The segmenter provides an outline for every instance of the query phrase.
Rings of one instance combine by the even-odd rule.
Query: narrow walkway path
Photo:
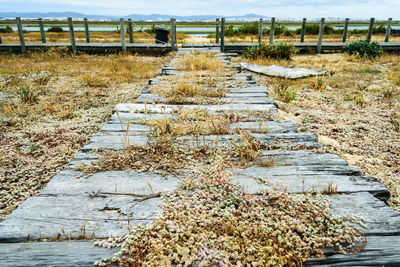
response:
[[[164,174],[145,171],[102,171],[85,178],[85,172],[76,170],[76,166],[90,163],[97,158],[96,151],[107,149],[120,150],[128,145],[148,145],[148,135],[153,129],[139,121],[147,119],[175,117],[174,109],[187,110],[191,108],[201,108],[212,114],[231,111],[239,116],[245,116],[247,120],[231,123],[224,135],[207,135],[200,138],[200,143],[215,146],[222,146],[241,141],[236,133],[240,129],[249,130],[253,138],[271,149],[261,155],[262,161],[275,160],[272,167],[254,166],[234,171],[233,181],[241,184],[248,194],[257,194],[261,191],[281,185],[281,189],[300,194],[306,190],[324,191],[337,186],[330,196],[333,210],[336,215],[362,219],[364,226],[354,225],[367,236],[368,244],[363,252],[351,255],[334,255],[326,258],[307,261],[305,265],[332,266],[400,266],[400,249],[396,244],[400,242],[400,213],[394,211],[384,203],[389,197],[389,190],[372,177],[363,177],[356,167],[349,166],[344,160],[333,154],[314,154],[307,149],[321,146],[313,133],[298,133],[293,121],[275,122],[272,115],[278,111],[266,88],[256,85],[250,74],[241,73],[233,67],[227,75],[221,74],[220,81],[227,86],[229,93],[216,104],[188,105],[167,105],[168,99],[154,93],[157,87],[172,82],[168,77],[184,77],[188,83],[193,81],[174,67],[179,58],[193,49],[181,49],[171,63],[163,68],[161,76],[150,80],[135,104],[118,104],[112,117],[69,164],[51,180],[39,196],[29,198],[0,224],[0,266],[91,266],[94,261],[111,254],[114,250],[106,250],[93,246],[93,241],[33,242],[23,243],[30,240],[47,240],[69,238],[106,238],[126,235],[130,227],[152,221],[160,211],[158,198],[145,198],[155,192],[169,192],[175,189],[181,176],[170,174],[166,178]],[[184,136],[177,139],[189,146],[198,141],[193,137]],[[206,50],[217,54],[229,67],[231,54],[220,54],[215,50]]]

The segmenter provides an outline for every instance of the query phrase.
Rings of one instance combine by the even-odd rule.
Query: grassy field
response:
[[[341,54],[332,54],[328,55],[297,55],[290,62],[284,61],[256,60],[251,63],[270,65],[274,64],[304,67],[327,71],[331,73],[318,85],[315,77],[297,80],[288,80],[255,75],[257,82],[267,87],[278,101],[282,117],[294,121],[299,129],[316,133],[326,146],[323,150],[339,154],[351,164],[357,166],[367,175],[376,177],[390,189],[392,196],[390,203],[395,209],[400,209],[400,85],[400,55],[385,55],[375,60],[364,60]],[[245,61],[243,57],[237,61]]]
[[[98,128],[111,114],[111,110],[116,103],[135,99],[150,78],[156,75],[163,64],[167,62],[168,58],[142,57],[131,55],[116,55],[100,56],[88,55],[72,56],[63,49],[51,50],[46,53],[35,53],[23,55],[0,55],[0,196],[0,221],[28,197],[38,194],[52,176],[66,164]]]

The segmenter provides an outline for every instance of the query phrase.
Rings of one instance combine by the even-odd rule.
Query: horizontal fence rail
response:
[[[91,39],[89,23],[88,19],[84,18],[83,23],[86,43],[76,43],[73,19],[69,17],[67,21],[69,32],[69,43],[49,43],[46,38],[43,19],[38,17],[37,22],[39,27],[41,43],[25,43],[24,32],[21,18],[17,17],[15,20],[18,32],[19,44],[4,44],[0,35],[0,51],[7,51],[20,52],[24,53],[28,50],[46,49],[53,47],[68,46],[75,55],[79,51],[94,52],[103,50],[107,52],[118,52],[125,53],[128,51],[134,51],[138,52],[148,50],[165,52],[178,50],[179,45],[177,42],[176,20],[172,18],[169,23],[169,31],[170,39],[169,43],[159,40],[155,41],[156,36],[147,35],[154,38],[155,44],[134,42],[133,33],[133,24],[136,24],[130,19],[125,21],[122,17],[119,22],[120,39],[120,43],[112,43],[108,42],[100,43],[94,43]],[[307,18],[303,18],[301,22],[301,29],[299,42],[292,42],[295,47],[299,49],[310,49],[320,53],[331,50],[341,50],[346,44],[348,40],[350,19],[346,18],[343,25],[343,30],[341,34],[341,42],[323,42],[324,34],[324,28],[326,24],[325,18],[321,18],[319,22],[319,30],[317,42],[305,42],[305,37],[307,30],[307,23],[317,24],[314,22],[307,22]],[[219,18],[215,20],[215,43],[199,44],[181,44],[181,47],[219,47],[222,52],[227,51],[243,51],[256,44],[254,42],[248,43],[226,43],[227,23],[226,18]],[[264,25],[268,25],[269,35],[269,44],[275,43],[275,34],[279,27],[274,16],[268,20],[260,18],[256,26],[258,26],[258,45],[262,45]],[[392,18],[388,18],[386,25],[386,31],[384,41],[379,43],[383,50],[400,50],[400,42],[389,42],[392,31]],[[375,23],[375,18],[370,18],[367,33],[365,38],[369,43],[372,39]],[[128,36],[130,42],[125,42]]]

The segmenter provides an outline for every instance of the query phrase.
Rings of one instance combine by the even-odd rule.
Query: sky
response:
[[[220,15],[225,16],[244,15],[250,13],[266,16],[288,18],[301,18],[336,17],[365,18],[374,17],[378,19],[385,19],[392,16],[396,21],[400,15],[400,0],[298,0],[294,1],[290,0],[236,0],[232,1],[220,0],[183,1],[175,0],[160,0],[158,1],[150,0],[63,0],[0,0],[0,12],[56,12],[71,11],[94,15],[108,15],[125,16],[131,14],[150,14],[155,13],[173,15]]]

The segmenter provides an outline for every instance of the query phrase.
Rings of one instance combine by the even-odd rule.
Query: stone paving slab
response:
[[[118,251],[118,248],[112,249],[107,249],[94,246],[92,241],[66,241],[64,242],[30,242],[26,243],[0,244],[0,266],[27,267],[57,266],[62,267],[92,267],[94,262],[106,257],[112,256],[112,254]]]

